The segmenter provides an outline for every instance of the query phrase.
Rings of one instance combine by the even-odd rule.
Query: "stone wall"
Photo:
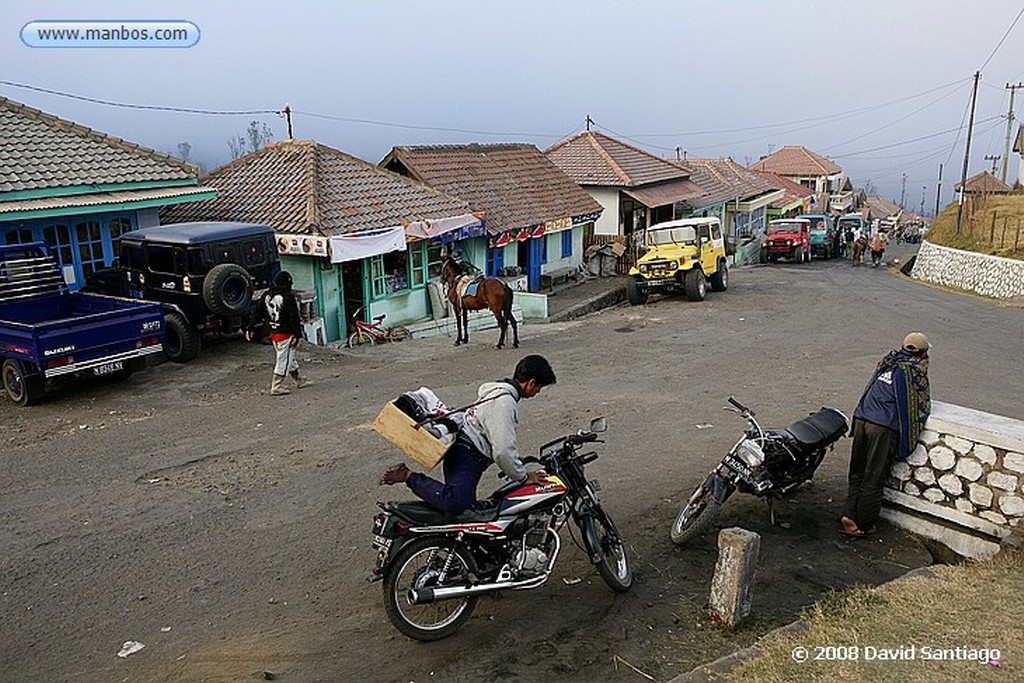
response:
[[[1024,422],[948,404],[933,401],[933,411],[915,449],[906,460],[894,462],[885,493],[886,505],[883,516],[900,526],[924,536],[941,542],[959,555],[970,557],[988,557],[998,552],[1000,541],[1024,520]]]
[[[934,245],[926,240],[921,244],[910,275],[917,279],[958,289],[970,291],[986,296],[1002,299],[1024,295],[1024,261],[992,256]]]

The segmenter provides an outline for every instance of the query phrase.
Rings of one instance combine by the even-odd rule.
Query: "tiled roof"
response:
[[[6,98],[0,98],[0,192],[74,188],[84,186],[169,181],[194,180],[198,173],[197,167],[170,156],[53,116]]]
[[[484,213],[489,232],[495,234],[504,230],[532,226],[551,220],[600,213],[602,207],[546,157],[534,145],[511,143],[395,147],[379,164],[410,176],[438,190],[467,202],[473,211]]]
[[[576,182],[581,185],[589,185],[630,188],[647,184],[687,178],[686,171],[659,157],[595,131],[585,131],[569,139],[556,144],[543,153]]]
[[[873,219],[881,219],[895,217],[901,213],[901,209],[895,204],[879,196],[868,196],[866,200],[867,205]]]
[[[785,206],[799,200],[805,199],[815,194],[814,190],[777,174],[765,171],[754,171],[767,180],[770,184],[778,189],[782,189],[785,193],[783,198],[772,203],[772,206]]]
[[[965,192],[978,194],[987,193],[1005,193],[1010,192],[1012,188],[1008,185],[992,175],[986,170],[967,179],[966,184]],[[954,191],[960,191],[961,183],[954,184]]]
[[[751,165],[749,169],[759,171],[768,171],[785,176],[808,176],[808,177],[837,174],[842,172],[842,168],[827,159],[801,146],[786,146],[767,157]]]
[[[284,141],[269,144],[262,149],[212,171],[201,178],[202,183],[218,188],[218,196],[215,200],[165,207],[160,214],[162,224],[209,220],[266,223],[279,232],[332,235],[395,226],[414,221],[463,215],[470,211],[465,202],[321,144],[311,141]]]
[[[153,188],[93,193],[81,193],[59,196],[34,198],[0,202],[0,216],[6,220],[33,212],[58,210],[64,213],[87,207],[91,208],[107,205],[129,205],[135,203],[145,203],[148,207],[154,202],[165,200],[186,201],[189,197],[196,199],[213,196],[213,188],[189,185],[163,188]]]
[[[689,157],[679,162],[672,162],[683,165],[691,171],[690,178],[704,189],[706,194],[702,197],[700,206],[693,205],[695,209],[733,199],[746,200],[777,190],[772,183],[760,175],[745,168],[730,158],[699,158]]]

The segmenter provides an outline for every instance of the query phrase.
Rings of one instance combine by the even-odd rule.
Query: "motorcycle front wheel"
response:
[[[424,537],[410,542],[400,550],[385,571],[383,586],[386,612],[393,625],[406,636],[421,641],[439,640],[449,636],[462,626],[474,610],[478,597],[474,595],[422,604],[413,604],[411,593],[412,589],[451,587],[467,585],[476,568],[469,549],[444,537]]]
[[[583,537],[589,554],[593,557],[600,551],[601,559],[595,563],[599,574],[608,586],[618,592],[625,592],[630,589],[633,580],[624,544],[616,527],[602,507],[597,507],[592,514],[583,519]]]
[[[691,496],[687,504],[679,513],[671,529],[671,541],[678,545],[683,545],[706,529],[711,523],[717,514],[720,505],[702,484]]]

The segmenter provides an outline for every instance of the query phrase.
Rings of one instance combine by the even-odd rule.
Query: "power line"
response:
[[[0,80],[0,84],[87,102],[109,106],[130,109],[163,111],[209,115],[253,115],[272,114],[279,115],[282,110],[272,109],[227,111],[186,108],[155,105],[146,105],[117,102],[88,97],[41,87],[4,80]]]
[[[453,132],[480,135],[487,135],[507,137],[535,137],[559,139],[560,135],[525,132],[511,132],[465,129],[452,127],[432,126],[401,123],[333,115],[297,110],[292,111],[297,114],[320,119],[352,123],[390,127],[413,130],[422,130],[444,132]]]
[[[1018,21],[1024,13],[1024,9],[1023,7],[1004,34],[1002,38],[989,56],[983,64],[977,71],[982,71],[996,54]]]
[[[924,91],[878,104],[837,113],[785,122],[737,128],[673,133],[656,133],[634,134],[634,138],[657,137],[681,137],[750,131],[782,127],[797,124],[816,122],[827,122],[882,108],[920,97],[943,89],[962,84],[970,80],[968,77]]]

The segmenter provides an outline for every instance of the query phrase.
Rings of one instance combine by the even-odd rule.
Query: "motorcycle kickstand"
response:
[[[776,526],[776,521],[773,503],[773,499],[770,495],[767,498],[767,503],[769,511],[769,521],[771,526]]]

